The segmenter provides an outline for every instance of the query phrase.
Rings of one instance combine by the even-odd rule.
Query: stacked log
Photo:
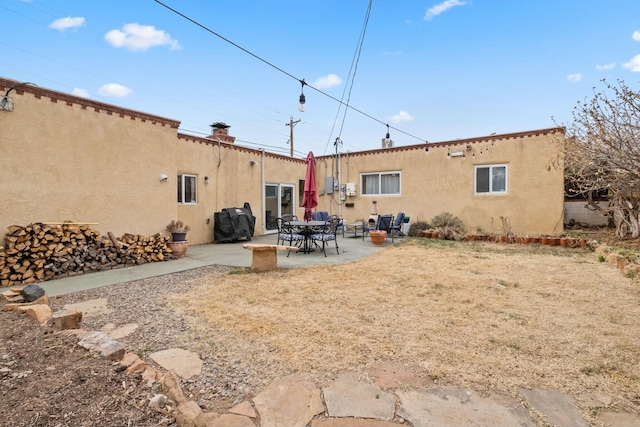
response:
[[[170,239],[159,234],[149,237],[127,234],[118,239],[110,231],[107,236],[102,236],[87,224],[68,223],[33,223],[23,227],[14,225],[9,227],[6,235],[4,248],[0,247],[0,286],[22,285],[97,271],[101,271],[146,263],[174,259],[166,243]]]

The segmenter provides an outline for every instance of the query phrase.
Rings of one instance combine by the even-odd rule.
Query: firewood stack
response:
[[[27,284],[96,271],[101,271],[152,262],[174,259],[166,243],[170,239],[159,234],[149,237],[127,234],[118,239],[110,231],[106,237],[84,224],[66,222],[64,223],[33,223],[23,227],[15,225],[8,227],[9,232],[5,236],[5,247],[0,247],[0,285],[4,287]]]

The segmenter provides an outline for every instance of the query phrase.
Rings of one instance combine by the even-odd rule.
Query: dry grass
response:
[[[596,391],[613,395],[617,409],[640,414],[639,368],[640,364],[640,309],[637,284],[609,263],[599,262],[596,254],[583,250],[414,239],[410,239],[367,258],[347,265],[323,266],[258,274],[235,274],[205,278],[194,285],[188,295],[176,295],[171,299],[177,308],[192,315],[194,333],[203,333],[219,348],[225,347],[272,378],[287,372],[301,372],[324,384],[344,369],[359,371],[373,361],[390,360],[406,364],[418,374],[435,380],[438,384],[464,386],[480,391],[491,390],[514,395],[520,387],[555,388],[578,398],[583,393]]]

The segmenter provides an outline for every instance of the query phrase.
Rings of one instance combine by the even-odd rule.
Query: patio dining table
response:
[[[290,226],[296,230],[300,234],[304,236],[303,246],[302,250],[297,252],[308,253],[315,251],[313,247],[311,236],[314,232],[317,229],[324,226],[327,222],[323,221],[314,220],[310,221],[302,221],[299,220],[295,221],[289,221]]]

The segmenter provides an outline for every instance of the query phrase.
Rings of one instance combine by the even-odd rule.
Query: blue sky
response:
[[[619,78],[634,90],[640,90],[640,1],[636,0],[326,0],[322,1],[256,0],[139,0],[81,1],[62,0],[1,0],[0,5],[3,27],[0,37],[0,76],[181,121],[181,132],[202,136],[210,134],[212,122],[226,122],[238,144],[289,154],[290,121],[301,120],[294,125],[294,156],[304,158],[309,150],[318,155],[334,153],[336,137],[341,139],[340,152],[380,148],[388,126],[395,146],[444,141],[551,127],[570,122],[572,109],[580,100],[593,97],[593,87],[602,88],[601,78],[613,83]],[[302,79],[307,82],[305,112],[297,111]],[[346,110],[339,100],[356,108]],[[174,8],[189,20],[166,8]],[[356,69],[352,66],[359,50]]]

